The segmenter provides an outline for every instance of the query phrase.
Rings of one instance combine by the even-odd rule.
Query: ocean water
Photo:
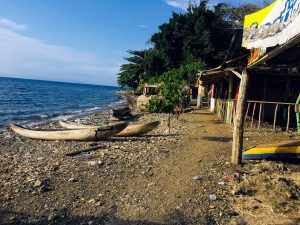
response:
[[[80,84],[60,82],[34,80],[0,77],[0,129],[2,129],[13,123],[21,124],[29,126],[35,124],[66,119],[76,116],[95,112],[108,110],[110,108],[114,108],[126,104],[126,99],[119,95],[112,93],[120,88],[115,87],[96,85]]]

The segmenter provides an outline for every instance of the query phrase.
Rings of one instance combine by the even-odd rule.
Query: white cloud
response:
[[[171,6],[177,8],[181,8],[179,9],[186,10],[188,8],[188,4],[189,4],[188,0],[166,0],[166,3]]]
[[[13,21],[8,19],[3,18],[1,19],[0,20],[0,26],[6,28],[17,31],[23,31],[27,29],[27,26],[24,24],[19,24]]]
[[[136,27],[141,28],[147,28],[147,25],[141,24],[140,25],[136,25]]]
[[[231,3],[235,5],[242,4],[251,3],[256,4],[260,4],[260,1],[258,0],[243,0],[239,1],[231,0],[209,0],[208,3],[208,7],[212,7],[218,4],[219,3],[224,2]],[[185,11],[187,10],[189,4],[189,0],[165,0],[166,3],[171,6],[177,8],[179,8]],[[198,5],[199,4],[201,0],[192,0],[191,2],[194,4]]]
[[[57,45],[52,45],[45,43],[40,40],[24,36],[11,30],[0,28],[0,75],[7,76],[11,76],[26,77],[36,79],[45,79],[82,82],[115,85],[116,83],[116,74],[118,71],[120,63],[116,60],[102,59],[93,54],[77,51],[71,48]]]

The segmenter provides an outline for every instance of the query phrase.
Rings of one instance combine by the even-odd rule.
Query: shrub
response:
[[[153,100],[149,101],[149,102],[146,106],[147,110],[151,113],[168,113],[172,111],[173,107],[173,105],[169,103],[164,99],[159,99],[157,100]]]

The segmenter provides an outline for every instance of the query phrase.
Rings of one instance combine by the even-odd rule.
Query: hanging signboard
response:
[[[277,0],[267,7],[255,13],[245,16],[244,22],[243,39],[242,46],[248,49],[256,48],[261,50],[262,48],[266,49],[266,48],[284,44],[294,37],[300,33],[300,0]]]

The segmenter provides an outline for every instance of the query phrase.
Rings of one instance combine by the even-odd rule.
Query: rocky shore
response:
[[[260,198],[242,191],[247,190],[248,180],[254,179],[259,174],[252,171],[256,164],[248,163],[243,166],[235,167],[230,164],[231,146],[231,128],[219,122],[216,116],[203,110],[196,110],[183,114],[178,121],[175,117],[171,117],[171,134],[168,133],[168,115],[142,113],[135,111],[131,123],[141,123],[157,120],[161,122],[160,127],[148,134],[140,137],[124,138],[112,138],[105,141],[89,142],[42,141],[26,139],[9,132],[0,140],[0,216],[0,224],[164,224],[248,224],[247,221],[256,222],[252,215],[259,212],[253,208],[251,212],[247,205],[243,205],[243,199],[254,201],[256,207],[260,207],[259,202],[252,199]],[[271,141],[288,138],[281,133],[267,134],[246,131],[246,146],[264,142],[267,139]],[[99,113],[75,119],[79,123],[94,124],[107,121],[110,116],[106,113]],[[289,208],[295,215],[297,208],[295,201]],[[58,123],[44,125],[44,127],[58,127]],[[251,183],[251,189],[256,190],[255,181]],[[300,169],[295,164],[290,171]],[[295,185],[293,184],[290,191],[294,194]],[[79,154],[67,154],[77,152]],[[260,195],[263,191],[257,191]]]

